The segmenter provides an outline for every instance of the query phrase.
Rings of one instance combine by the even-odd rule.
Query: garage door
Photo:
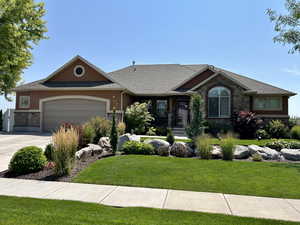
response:
[[[83,124],[91,118],[97,116],[106,117],[106,102],[84,99],[59,99],[55,100],[47,101],[43,103],[43,131],[49,132],[54,130],[58,128],[61,124],[66,122],[74,124]]]

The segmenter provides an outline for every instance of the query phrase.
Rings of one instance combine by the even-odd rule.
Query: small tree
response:
[[[167,138],[166,136],[167,143],[168,141],[170,145],[174,145],[173,144],[175,141],[175,139],[172,131],[169,127],[167,130]]]
[[[189,138],[195,140],[195,138],[203,134],[204,128],[203,126],[205,121],[204,122],[203,115],[201,109],[203,102],[202,97],[198,94],[193,94],[191,98],[191,103],[192,103],[191,107],[192,111],[192,120],[189,126],[187,127],[186,128],[186,132]]]
[[[154,119],[154,118],[151,114],[148,109],[149,107],[149,103],[143,103],[135,102],[135,103],[128,107],[127,108],[125,114],[125,120],[127,132],[131,132],[133,130],[135,133],[140,134],[144,134],[151,123]]]
[[[115,153],[117,151],[118,139],[118,133],[116,123],[115,113],[115,109],[114,108],[112,120],[112,124],[110,138],[110,145],[111,143],[113,153]]]

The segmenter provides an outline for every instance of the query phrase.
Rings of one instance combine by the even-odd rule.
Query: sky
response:
[[[47,22],[48,34],[49,39],[41,41],[33,50],[33,64],[23,72],[23,82],[29,82],[46,77],[76,55],[80,55],[107,72],[112,71],[130,65],[133,60],[138,64],[161,64],[168,63],[191,64],[210,64],[298,93],[298,95],[290,99],[289,113],[293,116],[300,116],[300,53],[288,54],[289,46],[283,46],[273,42],[274,32],[274,26],[264,12],[268,7],[284,13],[284,0],[228,0],[224,1],[218,0],[114,0],[72,0],[46,0],[45,5],[47,12],[44,18]],[[2,96],[0,103],[2,109],[15,107],[14,102],[7,102]]]

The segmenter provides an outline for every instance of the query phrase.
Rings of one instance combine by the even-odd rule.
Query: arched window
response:
[[[221,118],[226,118],[230,117],[231,93],[229,89],[225,87],[219,86],[213,88],[209,90],[208,95],[208,117]]]

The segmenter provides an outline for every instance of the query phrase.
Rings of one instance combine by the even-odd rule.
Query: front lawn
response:
[[[280,221],[238,217],[215,214],[202,213],[178,211],[165,210],[142,208],[117,208],[105,206],[97,204],[85,203],[68,201],[48,200],[43,200],[26,198],[4,197],[0,197],[0,225],[84,225],[88,224],[95,225],[154,225],[158,224],[163,225],[227,225],[231,224],[238,225],[295,225],[299,223]]]
[[[250,139],[234,139],[234,144],[237,145],[252,145],[265,146],[266,144],[275,140],[282,140],[288,142],[298,141],[299,143],[299,140],[293,139],[266,139],[262,140]],[[212,145],[218,145],[222,142],[219,139],[215,138],[211,138],[210,140]],[[159,139],[166,140],[166,138],[165,137],[153,138],[147,137],[143,137],[142,136],[141,141],[145,141],[147,139]],[[191,142],[191,140],[189,139],[176,139],[177,142]]]
[[[163,188],[209,192],[229,193],[233,194],[263,196],[274,197],[295,198],[300,199],[300,164],[284,163],[257,162],[210,160],[203,160],[192,158],[184,158],[128,155],[112,157],[97,161],[77,175],[73,180],[74,182],[85,183],[104,184],[132,186]]]

